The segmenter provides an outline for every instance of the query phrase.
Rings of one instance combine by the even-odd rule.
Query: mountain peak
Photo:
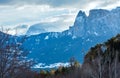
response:
[[[46,31],[43,26],[46,26],[44,24],[40,23],[39,24],[35,24],[29,27],[28,31],[25,33],[28,35],[34,35],[42,33],[45,33]]]
[[[87,16],[86,16],[85,12],[84,12],[80,10],[77,16],[76,15],[76,19],[74,23],[74,26],[78,26],[78,25],[82,24]]]
[[[92,9],[94,10],[90,10],[89,15],[89,17],[94,18],[98,17],[102,17],[108,14],[110,12],[108,10],[102,9]]]
[[[86,17],[86,16],[85,12],[80,10],[77,16],[77,17],[81,16]]]

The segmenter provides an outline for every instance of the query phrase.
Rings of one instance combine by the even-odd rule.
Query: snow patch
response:
[[[90,41],[89,37],[86,41]]]
[[[93,33],[97,36],[98,36],[98,33],[96,32]]]
[[[42,63],[40,63],[36,65],[31,68],[40,68],[44,66],[46,64]]]
[[[72,39],[76,39],[77,37],[76,36],[72,36]]]
[[[46,35],[45,40],[49,39],[49,36],[47,36]]]
[[[101,46],[102,53],[103,51],[104,53],[107,49],[107,47],[105,46]]]
[[[76,18],[76,21],[82,22],[83,18],[84,17],[80,16]]]
[[[40,39],[35,39],[37,45],[39,45],[40,41]]]
[[[61,66],[65,67],[69,67],[70,65],[70,64],[66,62],[67,63],[58,62],[60,63],[48,64],[50,65],[45,65],[45,63],[40,63],[32,67],[35,68],[57,68]]]
[[[68,35],[72,35],[72,33],[70,32],[68,32]]]

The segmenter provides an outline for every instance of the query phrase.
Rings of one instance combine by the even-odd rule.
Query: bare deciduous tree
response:
[[[17,77],[21,74],[19,73],[25,74],[21,72],[24,70],[25,71],[29,70],[32,65],[33,65],[33,61],[31,60],[26,60],[26,57],[28,53],[28,52],[29,51],[23,50],[22,46],[21,48],[22,42],[17,42],[17,41],[16,37],[13,37],[11,36],[0,32],[0,78],[19,78]]]

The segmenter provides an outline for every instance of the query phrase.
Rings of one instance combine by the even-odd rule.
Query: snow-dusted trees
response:
[[[22,42],[17,42],[17,39],[16,38],[9,35],[7,35],[5,34],[0,32],[0,78],[17,78],[25,74],[22,72],[24,72],[30,69],[31,65],[33,65],[33,61],[31,60],[26,60],[26,55],[29,53],[25,50],[23,50],[23,48],[21,46]]]

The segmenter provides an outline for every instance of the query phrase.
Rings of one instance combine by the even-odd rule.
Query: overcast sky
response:
[[[0,26],[3,26],[5,28],[13,28],[19,25],[25,24],[28,25],[32,25],[38,23],[56,23],[54,24],[58,23],[56,27],[51,27],[55,29],[52,29],[52,31],[62,31],[66,29],[68,29],[68,27],[73,25],[74,20],[79,10],[83,10],[84,11],[88,14],[90,9],[95,9],[99,8],[110,9],[114,8],[120,5],[120,0],[0,0]]]

